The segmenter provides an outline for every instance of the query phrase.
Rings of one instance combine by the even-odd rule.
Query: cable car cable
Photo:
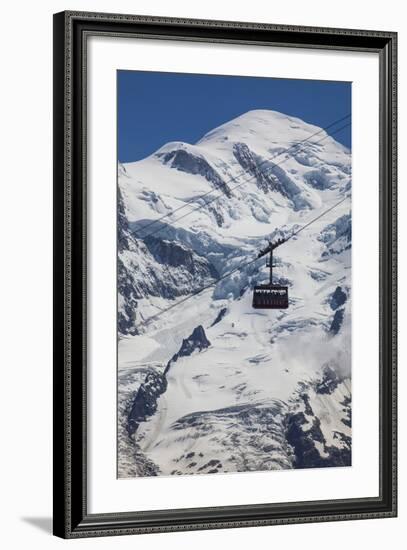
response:
[[[338,123],[343,121],[351,116],[351,114],[348,114],[336,120],[330,124],[304,139],[299,141],[291,146],[285,150],[278,153],[269,159],[265,159],[256,166],[260,167],[263,164],[271,161],[275,158],[287,153],[292,149],[306,142],[323,131],[325,131]],[[181,210],[198,199],[195,198],[189,201],[183,205],[155,220],[153,220],[149,223],[139,228],[141,229],[145,229],[167,217],[171,216],[178,211]],[[223,182],[222,187],[227,185],[246,173],[246,171],[244,170],[238,174],[229,180],[230,181]],[[213,189],[198,197],[199,200],[212,193],[218,191],[218,189]]]
[[[288,153],[292,150],[304,144],[317,135],[351,116],[350,114],[349,114],[333,122],[329,125],[312,134],[306,138],[295,143],[285,150],[278,153],[270,158],[265,159],[258,164],[257,167],[258,168],[280,156]],[[168,213],[155,220],[154,220],[143,226],[139,226],[138,230],[142,231],[183,209],[193,203],[219,190],[220,189],[213,189],[200,196],[191,200]],[[313,144],[318,144],[325,139],[337,133],[350,125],[349,123],[325,136],[319,141]],[[223,187],[233,182],[238,178],[245,175],[247,171],[243,171],[221,185]],[[232,191],[241,185],[248,182],[256,176],[251,176],[246,180],[229,190]],[[191,213],[209,204],[214,201],[208,201],[203,205],[192,210]],[[284,162],[289,159],[284,159],[280,163],[273,165],[272,170]],[[153,232],[140,237],[144,239],[156,233]],[[174,221],[177,221],[186,216],[183,216]],[[220,198],[224,195],[220,195],[215,198]],[[159,230],[163,229],[161,226]]]
[[[287,309],[289,306],[289,297],[288,286],[277,283],[273,283],[273,254],[274,250],[291,239],[327,213],[347,199],[346,195],[344,198],[296,231],[293,231],[289,237],[281,237],[276,240],[270,241],[267,247],[263,249],[258,253],[257,258],[261,258],[269,254],[269,261],[265,263],[269,270],[269,282],[265,284],[258,284],[254,286],[253,291],[252,307],[255,309]]]
[[[172,225],[177,222],[191,214],[201,209],[215,201],[220,199],[224,195],[219,195],[209,200],[202,205],[199,205],[190,211],[184,214],[175,220]],[[167,228],[167,226],[163,226],[140,238],[143,240],[160,232]],[[319,141],[313,144],[318,144],[347,127],[351,125],[348,124],[336,130],[329,135],[324,137]],[[257,176],[250,176],[249,178],[230,189],[233,190],[247,183]],[[275,168],[279,166],[289,159],[286,158],[279,162],[275,164],[271,167],[271,172]]]
[[[346,196],[331,207],[315,218],[308,223],[303,226],[298,230],[288,237],[282,244],[284,244],[297,235],[316,221],[341,204],[350,197]]]
[[[190,211],[176,219],[173,223],[177,222],[191,214],[209,205],[213,202],[223,197],[223,195],[219,195],[207,201],[202,205],[198,205]],[[311,142],[315,145],[321,143],[325,140],[341,131],[351,125],[349,123],[337,129],[317,142]],[[181,209],[193,203],[197,199],[193,199],[186,204],[180,207],[174,211],[147,225],[149,226],[172,214]],[[167,226],[161,226],[157,229],[140,237],[143,240],[160,232],[167,228]],[[229,190],[232,191],[256,178],[256,175],[252,175]],[[277,167],[290,159],[285,157],[282,161],[273,165],[270,169],[271,172]],[[218,191],[215,189],[197,198],[199,200],[206,195]],[[273,159],[265,159],[260,165],[271,161]],[[245,174],[245,172],[239,175],[240,176]],[[294,145],[298,147],[298,144]],[[145,225],[142,229],[146,227]],[[305,143],[305,139],[303,143]]]
[[[208,289],[224,279],[230,276],[237,271],[257,261],[261,257],[257,256],[255,258],[241,263],[232,270],[215,280],[182,299],[155,314],[144,321],[140,326],[146,326],[158,318],[163,314],[166,313],[174,308]],[[297,235],[316,221],[341,204],[350,197],[348,195],[339,201],[296,231],[285,240],[283,244],[284,244]]]

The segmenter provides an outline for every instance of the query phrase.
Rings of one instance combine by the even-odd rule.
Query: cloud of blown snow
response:
[[[350,315],[345,313],[344,320],[341,329],[337,335],[333,335],[326,333],[319,329],[312,328],[299,333],[293,332],[285,338],[278,338],[274,345],[276,354],[274,355],[276,363],[282,365],[291,370],[298,369],[305,367],[307,372],[311,375],[320,372],[323,367],[328,366],[334,370],[340,378],[351,378],[351,330]]]

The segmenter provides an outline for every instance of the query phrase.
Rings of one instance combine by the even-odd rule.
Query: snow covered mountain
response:
[[[351,309],[350,292],[351,270],[351,153],[321,129],[276,111],[253,110],[209,132],[195,145],[172,141],[144,160],[119,166],[118,221],[119,443],[119,476],[186,474],[351,465]],[[253,285],[268,281],[264,257],[218,282],[215,281],[243,262],[254,258],[268,240],[287,236],[345,198],[349,197],[275,251],[274,280],[289,286],[290,307],[286,310],[253,310],[251,303]]]

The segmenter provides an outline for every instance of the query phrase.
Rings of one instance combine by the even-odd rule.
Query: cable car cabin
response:
[[[270,254],[269,262],[266,264],[270,271],[269,274],[269,284],[260,285],[254,286],[253,295],[252,307],[256,309],[285,309],[289,307],[288,292],[288,286],[274,285],[273,282],[272,272],[273,268],[273,250],[286,242],[286,239],[280,239],[274,242],[269,242],[269,245],[265,249],[260,251],[257,258]]]
[[[288,286],[268,285],[259,285],[254,287],[253,296],[252,307],[258,309],[287,309],[289,304],[288,297]]]

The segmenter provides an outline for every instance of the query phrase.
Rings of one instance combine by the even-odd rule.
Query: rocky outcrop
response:
[[[320,380],[315,383],[314,388],[317,394],[332,394],[336,389],[343,379],[337,373],[334,368],[327,365],[323,370],[322,376]]]
[[[343,323],[344,315],[345,312],[343,307],[335,311],[335,313],[329,329],[329,332],[333,334],[334,335],[338,334]]]
[[[135,396],[129,413],[127,426],[129,435],[133,435],[137,429],[140,422],[144,422],[149,417],[155,413],[157,409],[157,402],[160,395],[164,393],[167,387],[167,381],[164,375],[155,371],[151,371],[146,377],[144,382],[140,386]]]
[[[165,164],[170,164],[171,167],[190,174],[197,174],[203,176],[205,179],[213,184],[215,188],[221,190],[226,196],[231,197],[231,192],[229,187],[214,168],[210,165],[206,159],[200,156],[194,154],[186,149],[181,148],[162,154],[162,159]]]
[[[267,193],[272,190],[277,191],[292,201],[295,210],[308,206],[308,203],[302,198],[300,189],[282,168],[270,161],[266,161],[253,153],[245,143],[235,143],[233,147],[233,153],[236,159],[245,171],[255,178],[255,182],[258,188]]]
[[[330,306],[332,310],[335,310],[344,305],[347,299],[347,294],[341,286],[337,286],[330,298]]]
[[[210,343],[206,336],[203,326],[199,325],[188,338],[184,339],[178,353],[175,354],[168,363],[163,373],[153,370],[148,373],[135,394],[127,418],[127,429],[130,437],[136,432],[140,423],[146,421],[147,418],[152,416],[156,412],[158,399],[166,390],[168,385],[166,375],[172,363],[182,357],[189,356],[195,351],[201,351],[209,347]]]
[[[205,256],[197,254],[193,249],[177,242],[160,238],[156,236],[149,236],[144,241],[135,237],[129,226],[126,215],[122,196],[119,189],[118,196],[118,216],[117,231],[118,253],[117,273],[118,289],[118,332],[122,335],[135,335],[139,333],[140,328],[137,323],[138,301],[148,296],[156,296],[171,300],[193,293],[219,277],[217,270]]]
[[[242,471],[256,471],[292,468],[293,453],[286,441],[282,417],[284,410],[284,404],[276,400],[265,403],[247,403],[209,411],[201,411],[187,415],[178,419],[173,425],[173,436],[178,440],[188,438],[188,434],[193,430],[195,434],[193,452],[184,453],[175,460],[176,467],[170,474],[206,474]]]
[[[211,344],[207,338],[203,327],[200,325],[194,329],[192,333],[188,338],[184,339],[181,346],[179,351],[175,354],[173,356],[167,364],[165,371],[165,375],[168,372],[172,364],[182,357],[190,356],[193,352],[197,351],[201,351],[209,347]]]
[[[337,286],[335,290],[331,296],[329,300],[329,304],[331,309],[335,311],[329,330],[329,332],[334,335],[338,334],[343,323],[345,312],[345,305],[347,301],[349,289],[344,289],[340,286]]]
[[[310,186],[319,190],[323,190],[328,189],[332,187],[337,183],[334,176],[331,172],[329,167],[322,166],[322,167],[310,171],[304,174],[304,178]]]
[[[324,243],[326,247],[322,254],[323,258],[333,255],[339,254],[351,248],[351,240],[352,236],[351,229],[351,214],[346,214],[337,219],[335,222],[326,226],[318,237],[318,240]]]
[[[138,331],[134,323],[134,313],[137,306],[137,300],[141,298],[142,294],[138,288],[134,283],[134,274],[127,269],[123,260],[125,255],[131,250],[137,253],[137,243],[130,231],[125,211],[123,198],[119,187],[118,190],[117,215],[117,246],[118,250],[117,267],[117,287],[119,307],[118,306],[117,325],[118,333],[136,335]]]
[[[304,426],[309,424],[304,414],[301,412],[289,416],[287,420],[286,438],[288,443],[293,447],[295,456],[294,467],[300,469],[304,468],[327,467],[351,466],[351,440],[342,433],[338,433],[337,436],[345,444],[343,448],[339,448],[334,446],[327,446],[326,441],[321,430],[319,418],[314,417],[311,426],[304,430]],[[315,444],[318,443],[323,447],[323,456]]]
[[[330,366],[325,366],[321,378],[310,385],[304,384],[295,407],[285,418],[286,434],[287,441],[292,447],[294,454],[293,467],[298,468],[351,466],[351,439],[350,435],[351,423],[351,396],[344,387],[346,379],[341,376]],[[323,416],[316,414],[313,403],[319,403],[325,412]],[[337,408],[326,408],[326,400],[330,403],[337,403]],[[325,421],[325,428],[321,423]]]
[[[213,322],[210,326],[211,327],[212,327],[221,321],[225,315],[227,311],[227,309],[226,307],[219,310],[218,314]]]
[[[192,249],[174,241],[164,240],[153,236],[149,236],[144,241],[149,251],[155,260],[159,264],[168,266],[172,268],[182,268],[192,275],[197,276],[202,279],[209,278],[217,278],[219,274],[212,264],[203,257],[195,253]]]

